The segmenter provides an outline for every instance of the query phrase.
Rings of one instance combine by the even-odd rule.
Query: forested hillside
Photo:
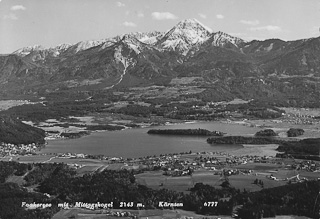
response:
[[[6,143],[17,144],[29,144],[33,143],[40,144],[44,144],[45,131],[41,129],[33,127],[29,125],[25,124],[18,120],[8,116],[0,116],[0,142]]]

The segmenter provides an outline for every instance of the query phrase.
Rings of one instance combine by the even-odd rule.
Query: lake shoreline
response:
[[[135,128],[129,128],[118,131],[96,131],[92,132],[88,135],[75,139],[62,139],[48,140],[46,147],[42,149],[39,153],[64,153],[68,152],[72,153],[97,154],[105,154],[106,156],[125,157],[133,157],[150,156],[168,153],[178,153],[184,151],[231,151],[241,154],[245,153],[244,148],[247,148],[245,143],[236,145],[211,145],[206,142],[208,136],[188,136],[160,135],[148,135],[147,131],[152,128],[161,129],[203,129],[220,131],[228,134],[224,136],[237,136],[252,137],[256,132],[261,131],[263,127],[258,126],[248,125],[247,123],[265,124],[270,121],[265,120],[247,121],[236,121],[221,120],[217,121],[181,121],[181,123],[168,123],[158,126],[150,126]],[[265,153],[265,149],[260,146],[254,146],[260,150],[252,152],[253,149],[246,149],[248,153],[254,153],[258,154],[262,151],[267,156],[270,154],[274,155],[278,152],[274,150],[271,153],[268,149]],[[282,130],[276,130],[280,125],[271,127],[278,133],[282,133],[283,130],[290,129],[283,123]],[[279,139],[284,140],[289,140],[286,136],[280,136]],[[296,141],[302,137],[297,138],[289,138]],[[310,132],[307,128],[306,133]],[[264,143],[266,146],[268,143]]]

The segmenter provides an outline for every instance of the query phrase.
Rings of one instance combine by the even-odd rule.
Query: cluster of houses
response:
[[[293,164],[291,166],[292,169],[301,170],[305,170],[311,172],[320,172],[320,163],[318,162],[306,160],[303,160],[299,162],[296,162]]]
[[[196,154],[199,155],[192,158],[188,158],[184,157],[180,154],[174,155],[165,155],[157,157],[153,157],[133,159],[129,162],[139,164],[149,168],[151,170],[163,170],[165,175],[174,176],[183,176],[190,175],[196,170],[203,169],[215,171],[215,174],[225,175],[228,176],[233,175],[244,174],[248,175],[253,174],[253,170],[245,169],[240,169],[236,166],[251,163],[267,163],[278,164],[282,165],[284,163],[280,160],[274,159],[274,157],[251,155],[237,156],[226,153],[220,152],[202,152]],[[316,162],[304,160],[299,163],[296,163],[291,166],[287,167],[291,169],[304,170],[314,172],[320,172],[320,164]],[[128,162],[126,161],[120,160],[117,162]]]
[[[269,162],[269,157],[249,156],[251,155],[241,156],[236,156],[221,152],[202,152],[191,158],[186,158],[180,154],[174,155],[165,155],[157,157],[153,157],[134,159],[130,160],[129,162],[141,165],[145,167],[150,170],[163,170],[165,175],[174,176],[182,176],[191,175],[194,170],[203,169],[216,171],[217,174],[230,175],[245,174],[249,174],[253,172],[249,170],[238,170],[232,167],[237,165],[249,163],[265,163]],[[123,160],[122,160],[118,162],[128,162]]]
[[[76,158],[87,158],[88,155],[86,155],[82,153],[77,153],[79,154],[75,153],[64,153],[60,154],[56,157],[63,158],[71,158],[69,159]]]
[[[292,124],[315,124],[320,124],[320,120],[319,117],[313,116],[315,115],[311,115],[296,113],[287,113],[289,114],[285,114],[283,118],[281,119],[283,123],[284,122]]]
[[[0,142],[0,156],[5,157],[3,156],[21,155],[29,154],[33,154],[37,151],[39,147],[38,145],[34,143],[28,144],[16,144],[6,143]]]

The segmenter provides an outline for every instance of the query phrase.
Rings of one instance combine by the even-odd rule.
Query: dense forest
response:
[[[45,138],[45,133],[46,132],[41,129],[28,125],[12,117],[8,116],[0,116],[0,142],[15,144],[31,144],[29,143],[43,144],[45,143],[44,136]]]
[[[5,219],[49,219],[60,210],[57,207],[58,200],[53,199],[49,199],[46,195],[39,193],[32,192],[28,192],[27,189],[21,187],[14,183],[0,183],[0,218]],[[33,203],[33,202],[40,203],[53,203],[51,208],[40,209],[30,210],[26,210],[21,207],[22,202]]]
[[[318,157],[318,160],[320,160],[319,158],[320,154],[320,138],[309,138],[298,141],[289,141],[281,143],[277,149],[278,151],[283,152],[288,155],[289,154],[297,158],[300,156],[308,155]]]
[[[320,207],[319,201],[320,181],[309,181],[301,183],[293,184],[277,187],[269,189],[264,189],[258,192],[247,193],[243,193],[237,196],[233,199],[235,204],[241,204],[242,206],[238,211],[239,218],[248,219],[253,219],[265,217],[274,217],[277,215],[293,215],[306,216],[312,218],[319,218],[319,205]]]
[[[151,129],[146,133],[151,134],[156,134],[175,135],[191,135],[208,136],[223,136],[223,133],[218,131],[211,131],[204,129],[200,129],[201,128],[197,129]]]
[[[15,106],[4,111],[0,111],[0,115],[9,115],[13,117],[19,117],[19,119],[27,121],[32,121],[36,123],[39,122],[44,121],[48,119],[56,119],[67,118],[70,116],[83,116],[88,114],[92,112],[99,112],[103,111],[107,107],[100,101],[89,101],[91,100],[74,101],[68,100],[70,101],[63,101],[47,102],[35,104],[30,104]],[[107,100],[103,101],[106,102]]]
[[[27,182],[26,185],[38,185],[36,193],[30,192],[12,183],[0,183],[0,218],[50,218],[57,210],[57,202],[66,202],[70,203],[81,202],[94,203],[98,202],[103,203],[113,202],[116,209],[121,201],[138,203],[136,202],[144,203],[146,209],[150,209],[159,208],[159,201],[183,203],[183,209],[206,215],[231,215],[234,210],[237,209],[238,218],[251,219],[266,217],[273,217],[276,215],[302,215],[314,218],[318,218],[319,208],[319,203],[317,198],[320,187],[319,181],[312,181],[293,184],[272,188],[250,193],[232,188],[227,180],[221,183],[221,190],[201,183],[195,184],[187,193],[183,193],[164,189],[154,190],[142,185],[136,184],[134,176],[135,172],[126,170],[116,171],[107,170],[90,174],[79,176],[65,164],[34,164],[30,166],[25,164],[20,164],[13,162],[0,162],[1,172],[9,167],[12,170],[1,176],[3,180],[11,174],[30,172],[25,178]],[[43,203],[52,203],[53,207],[44,209],[32,210],[25,210],[20,206],[23,201],[30,203],[32,202]],[[217,207],[209,206],[204,203],[210,202],[218,202]],[[49,193],[51,197],[46,196],[42,193]]]

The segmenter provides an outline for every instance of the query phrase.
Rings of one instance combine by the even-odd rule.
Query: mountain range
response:
[[[254,40],[249,42],[219,31],[215,32],[205,26],[195,19],[188,19],[181,21],[167,32],[152,31],[144,33],[138,32],[121,35],[106,39],[85,41],[74,44],[63,44],[50,48],[45,48],[39,45],[22,48],[8,55],[0,55],[0,97],[6,98],[14,96],[25,95],[45,96],[56,92],[82,92],[95,90],[106,91],[155,85],[172,86],[171,81],[178,78],[199,78],[197,86],[204,89],[199,98],[213,101],[236,98],[249,99],[263,99],[279,105],[312,106],[319,104],[320,94],[320,37],[290,41],[285,41],[278,39],[270,39],[262,41]]]

